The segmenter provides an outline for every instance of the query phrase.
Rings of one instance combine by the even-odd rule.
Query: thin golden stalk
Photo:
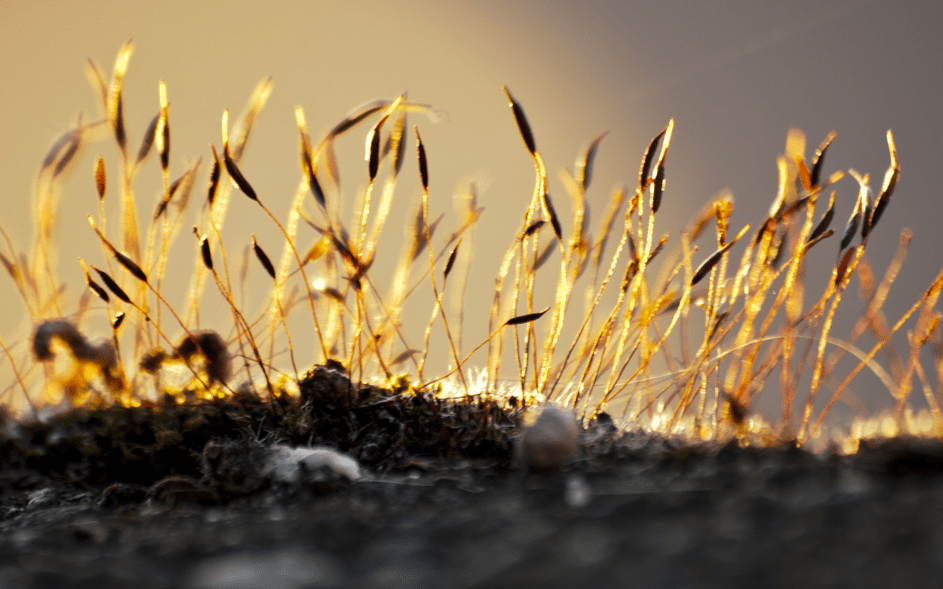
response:
[[[23,391],[24,398],[32,411],[34,419],[39,419],[37,409],[30,396],[26,384],[9,348],[0,336],[0,346],[8,358],[16,379]]]
[[[871,360],[874,356],[893,334],[899,330],[910,316],[919,309],[930,299],[938,296],[943,286],[943,270],[937,276],[933,283],[923,296],[910,307],[891,329],[887,337],[877,342],[866,357],[867,362]],[[807,438],[814,437],[828,412],[854,377],[868,364],[863,360],[852,370],[835,390],[832,396],[810,428]]]
[[[428,221],[428,167],[425,148],[418,131],[418,127],[414,126],[413,129],[416,136],[417,146],[417,156],[421,181],[423,189],[422,201],[423,221],[426,233],[426,240],[429,254],[430,272],[430,280],[436,302],[436,308],[442,315],[442,321],[461,382],[466,396],[469,394],[469,388],[462,369],[462,365],[449,326],[447,318],[441,303],[441,295],[438,289],[435,276],[435,264]],[[428,337],[429,329],[426,329],[426,344],[423,351],[423,360],[428,347]],[[422,379],[421,372],[418,378]]]

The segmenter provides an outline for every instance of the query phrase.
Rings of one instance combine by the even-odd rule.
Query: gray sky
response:
[[[82,71],[88,57],[109,71],[118,48],[131,37],[136,47],[126,80],[126,110],[132,145],[138,145],[146,122],[157,112],[157,80],[166,80],[171,104],[172,176],[220,143],[219,118],[226,107],[238,114],[257,81],[272,75],[275,88],[249,147],[242,169],[272,210],[285,212],[299,178],[294,106],[304,106],[313,136],[318,137],[359,103],[409,92],[409,98],[438,108],[439,122],[416,116],[431,161],[433,210],[450,211],[453,191],[468,177],[481,182],[480,203],[486,210],[478,232],[470,300],[490,296],[495,268],[531,197],[533,169],[500,91],[505,83],[523,105],[551,175],[551,188],[566,219],[567,202],[557,175],[599,131],[610,131],[600,148],[588,201],[597,222],[613,188],[636,179],[640,155],[651,138],[674,116],[676,123],[668,164],[668,189],[656,231],[677,240],[679,230],[716,192],[729,187],[736,199],[733,228],[761,222],[777,189],[776,161],[790,127],[800,127],[808,136],[808,156],[832,128],[839,133],[826,158],[826,171],[851,168],[870,173],[877,191],[888,163],[885,132],[893,128],[903,174],[896,193],[869,246],[869,256],[880,275],[893,253],[902,226],[914,230],[911,252],[887,307],[892,322],[921,294],[941,267],[943,240],[938,174],[943,148],[942,4],[938,2],[713,0],[697,2],[362,2],[22,2],[0,1],[0,171],[3,177],[0,223],[24,247],[29,241],[31,188],[40,162],[53,141],[85,112],[85,121],[97,117],[97,106]],[[115,147],[105,140],[86,149],[63,192],[60,223],[68,249],[59,262],[74,294],[84,285],[74,255],[98,261],[101,252],[83,217],[97,209],[91,168],[99,153],[116,166]],[[239,241],[254,231],[276,251],[277,234],[248,202],[234,204],[229,228]],[[0,316],[0,332],[8,342],[22,341],[29,333],[14,287],[0,279],[0,300],[8,311]],[[364,184],[361,133],[345,149],[355,155],[341,182],[349,197]],[[137,187],[142,211],[151,211],[158,194],[159,172],[153,159]],[[837,224],[844,225],[857,192],[850,177],[837,185]],[[483,336],[486,307],[468,329],[467,344]],[[837,243],[820,245],[825,274],[833,266]],[[400,212],[414,195],[415,184],[403,183]],[[181,238],[188,270],[191,243]]]

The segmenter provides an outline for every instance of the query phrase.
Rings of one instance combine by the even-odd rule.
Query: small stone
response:
[[[579,450],[579,427],[576,417],[571,411],[549,404],[544,407],[535,422],[525,428],[520,443],[520,457],[524,466],[532,470],[550,471],[559,469],[577,458]]]

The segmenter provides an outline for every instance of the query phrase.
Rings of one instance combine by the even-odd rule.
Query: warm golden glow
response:
[[[120,148],[95,167],[117,179],[125,212],[120,223],[106,223],[112,199],[101,197],[88,218],[100,242],[85,256],[103,254],[85,277],[93,296],[77,305],[58,296],[76,289],[56,275],[53,223],[69,161],[90,139],[79,125],[47,158],[37,186],[38,236],[29,255],[15,251],[3,258],[37,325],[49,317],[74,317],[78,335],[40,359],[61,399],[43,398],[39,402],[139,404],[169,393],[178,403],[227,397],[237,390],[273,396],[290,389],[312,361],[330,364],[362,381],[396,378],[401,370],[417,389],[433,390],[445,376],[450,378],[437,394],[452,397],[488,395],[527,405],[554,401],[588,417],[607,411],[620,425],[698,440],[729,440],[764,444],[791,437],[811,446],[826,440],[827,416],[859,372],[887,373],[873,367],[880,352],[909,330],[908,316],[922,310],[900,373],[923,379],[919,349],[938,340],[939,317],[932,288],[896,323],[884,320],[883,295],[872,298],[845,344],[835,317],[866,271],[872,201],[867,175],[848,170],[860,182],[854,222],[836,256],[809,236],[820,218],[823,241],[831,229],[821,195],[842,172],[818,175],[817,161],[807,162],[805,134],[790,129],[784,152],[778,159],[779,184],[768,216],[748,224],[727,195],[717,198],[679,240],[667,217],[686,213],[666,179],[685,174],[676,157],[683,126],[668,158],[675,119],[649,142],[631,189],[614,191],[606,208],[597,205],[605,196],[589,192],[599,135],[578,161],[578,178],[568,173],[561,192],[549,179],[551,122],[533,116],[540,102],[526,85],[514,96],[504,87],[510,110],[501,113],[504,132],[521,134],[507,167],[523,167],[522,198],[502,200],[499,215],[512,228],[505,233],[482,229],[486,244],[472,246],[482,210],[471,197],[455,219],[434,168],[467,165],[462,154],[441,149],[440,130],[424,118],[410,119],[416,141],[405,147],[406,112],[434,113],[424,104],[381,98],[343,116],[307,110],[322,142],[311,152],[306,114],[300,105],[293,110],[302,138],[301,181],[292,198],[272,189],[269,181],[298,174],[297,134],[284,139],[292,148],[290,172],[275,171],[253,143],[268,120],[258,116],[272,91],[271,78],[261,81],[230,130],[229,109],[221,114],[222,145],[201,152],[172,184],[166,160],[170,126],[166,83],[159,81],[160,117],[155,138],[162,159],[165,207],[139,218],[134,212],[151,145],[126,148],[124,140],[140,138],[141,128],[122,118],[130,99],[120,93],[133,45],[118,52],[110,94],[102,105]],[[909,381],[887,390],[898,413],[838,439],[940,429],[941,412],[912,417]],[[233,377],[214,363],[212,351],[191,343],[204,324],[219,320],[220,347],[244,359],[245,371]],[[193,275],[185,314],[165,295],[172,275],[189,275]],[[97,357],[84,337],[104,326],[120,366]],[[881,192],[888,197],[900,173],[892,133],[887,132],[890,166]],[[454,261],[475,255],[492,271],[484,277]],[[193,227],[199,248],[173,246],[180,229]],[[860,334],[880,329],[872,348],[855,355]],[[824,263],[823,288],[806,290],[806,277]],[[195,176],[214,173],[209,206]],[[257,258],[239,263],[248,235]],[[926,401],[934,407],[936,396],[927,383]],[[886,291],[895,278],[891,276],[875,288]]]

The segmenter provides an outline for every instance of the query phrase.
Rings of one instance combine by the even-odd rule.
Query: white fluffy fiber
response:
[[[265,470],[265,475],[272,479],[288,483],[295,483],[300,480],[302,464],[309,471],[326,465],[334,472],[351,480],[356,480],[360,478],[360,468],[358,462],[352,458],[329,448],[321,446],[294,448],[282,445],[272,448]]]

